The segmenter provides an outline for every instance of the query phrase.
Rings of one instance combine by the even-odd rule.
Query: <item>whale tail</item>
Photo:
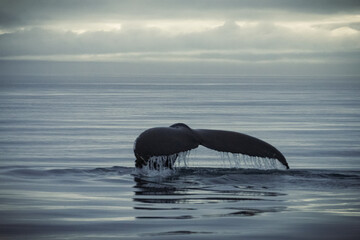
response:
[[[178,123],[167,127],[160,127],[148,129],[139,135],[134,144],[134,152],[136,157],[135,166],[139,168],[148,164],[149,160],[154,158],[158,161],[165,161],[166,166],[171,167],[179,153],[189,151],[201,145],[214,150],[222,152],[227,152],[265,158],[276,159],[288,169],[289,169],[288,163],[282,153],[270,144],[251,136],[236,132],[219,130],[193,129],[182,123]]]
[[[197,129],[199,130],[194,130],[200,138],[200,144],[206,147],[217,151],[234,153],[257,157],[276,159],[282,163],[288,170],[289,168],[288,164],[282,153],[273,146],[266,142],[254,137],[245,134],[229,131],[217,130]]]

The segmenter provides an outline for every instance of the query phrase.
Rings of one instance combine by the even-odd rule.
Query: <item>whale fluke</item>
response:
[[[192,129],[185,124],[181,123],[177,123],[168,127],[160,127],[148,129],[139,135],[134,144],[134,153],[136,157],[135,165],[138,169],[148,164],[150,158],[155,157],[161,157],[163,162],[162,166],[170,167],[171,169],[179,153],[188,151],[198,147],[200,145],[221,152],[226,152],[264,158],[276,159],[288,169],[289,169],[288,163],[282,153],[270,144],[259,139],[248,135],[232,131],[197,129]]]

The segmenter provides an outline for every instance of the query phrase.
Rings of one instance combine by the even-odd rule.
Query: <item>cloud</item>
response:
[[[272,20],[277,19],[299,20],[304,18],[311,19],[317,19],[319,15],[347,13],[350,14],[357,14],[360,9],[360,5],[359,1],[344,0],[340,1],[336,0],[315,0],[310,2],[306,0],[289,1],[287,0],[261,0],[257,1],[247,0],[242,1],[234,0],[225,0],[221,1],[213,0],[182,1],[172,0],[124,0],[120,1],[110,0],[88,0],[84,1],[64,0],[60,1],[54,0],[34,0],[30,1],[26,0],[4,0],[0,2],[0,27],[5,29],[34,26],[41,26],[65,21],[72,22],[112,22],[142,20],[183,19],[234,19],[239,20],[264,19],[268,19]]]
[[[314,28],[309,31],[300,31],[271,23],[260,23],[240,26],[235,22],[226,22],[222,25],[202,32],[188,33],[175,35],[169,34],[161,29],[138,26],[134,27],[124,27],[120,30],[114,31],[103,31],[87,32],[80,34],[68,31],[58,31],[36,28],[0,35],[0,56],[44,55],[107,54],[132,53],[165,52],[198,51],[207,52],[238,51],[276,52],[325,51],[345,52],[360,51],[360,31],[347,27],[325,30],[327,29]]]
[[[346,66],[353,66],[360,63],[360,4],[356,1],[292,1],[278,0],[244,1],[226,0],[222,1],[204,0],[188,2],[180,1],[144,1],[111,1],[107,0],[101,1],[90,0],[84,1],[27,1],[0,1],[0,60],[23,60],[108,62],[137,63],[144,67],[147,64],[155,64],[175,63],[189,68],[188,64],[194,64],[198,66],[205,64],[209,67],[227,69],[226,65],[255,69],[255,65],[263,67],[278,64],[276,69],[281,69],[280,65],[293,64],[328,64]]]

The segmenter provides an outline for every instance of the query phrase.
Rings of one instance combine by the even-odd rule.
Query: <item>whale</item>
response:
[[[183,123],[177,123],[167,127],[157,127],[148,129],[141,133],[136,139],[134,144],[135,168],[143,168],[151,163],[154,170],[160,166],[172,169],[176,160],[181,153],[189,151],[196,148],[200,145],[216,151],[237,154],[241,154],[253,157],[257,157],[269,159],[275,159],[288,169],[290,168],[283,154],[273,146],[266,142],[255,137],[238,132],[221,130],[199,129],[193,129]],[[149,161],[154,158],[157,162]]]

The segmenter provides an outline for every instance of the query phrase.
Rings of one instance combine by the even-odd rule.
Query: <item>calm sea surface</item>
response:
[[[249,77],[227,76],[161,76],[84,77],[71,76],[0,76],[0,239],[238,239],[242,238],[269,239],[358,239],[360,226],[360,77]],[[218,129],[242,132],[263,139],[278,148],[288,160],[291,170],[263,169],[244,169],[236,159],[202,148],[190,153],[186,163],[182,162],[175,171],[139,173],[134,167],[133,142],[141,132],[151,127],[168,126],[178,122],[186,123],[192,128]]]

